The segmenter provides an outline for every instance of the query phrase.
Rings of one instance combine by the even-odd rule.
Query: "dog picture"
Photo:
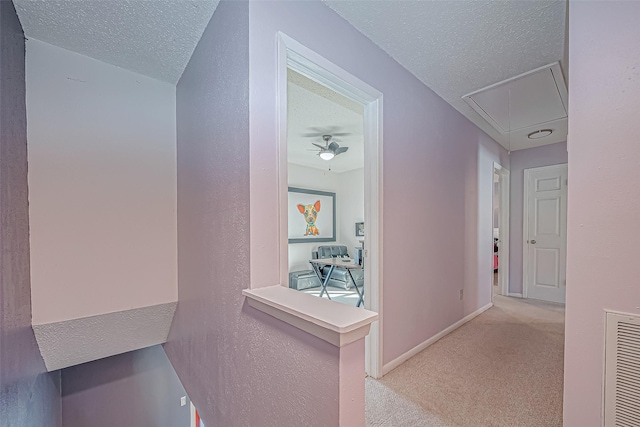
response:
[[[320,200],[318,200],[313,204],[304,205],[302,204],[298,204],[297,207],[300,213],[304,215],[304,217],[306,224],[306,231],[304,236],[315,236],[320,234],[320,232],[316,225],[317,216],[320,211]]]

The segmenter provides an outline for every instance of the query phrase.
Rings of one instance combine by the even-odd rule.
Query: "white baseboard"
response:
[[[408,351],[388,363],[383,365],[382,373],[385,375],[412,357],[416,355],[445,336],[462,326],[487,310],[493,306],[493,303],[489,303],[450,326]]]
[[[509,293],[508,296],[511,297],[523,298],[523,294],[521,293]]]

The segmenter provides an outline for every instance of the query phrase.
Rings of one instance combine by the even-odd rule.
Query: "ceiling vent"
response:
[[[613,313],[607,313],[606,325],[605,378],[605,427],[635,427],[640,426],[640,317],[636,316]]]
[[[567,120],[567,91],[559,63],[556,62],[492,85],[466,95],[462,97],[469,105],[500,133],[504,135],[520,132],[534,132],[543,129],[553,129],[555,125]]]

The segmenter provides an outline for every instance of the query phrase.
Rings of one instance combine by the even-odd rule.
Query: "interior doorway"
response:
[[[353,236],[364,249],[360,252],[363,274],[364,308],[377,312],[380,319],[371,325],[370,333],[365,340],[365,372],[376,379],[382,377],[382,324],[383,320],[382,307],[382,231],[382,94],[378,91],[316,53],[282,33],[278,34],[278,44],[279,157],[280,219],[280,281],[289,285],[289,211],[288,140],[288,115],[287,92],[289,74],[293,72],[356,103],[362,108],[363,178],[363,221],[353,221]],[[335,158],[341,145],[331,146],[337,131],[323,133],[322,138],[312,150],[318,150],[319,155],[332,151]],[[325,205],[330,205],[330,194],[315,194],[314,196],[325,196]],[[337,233],[326,244],[336,243]],[[309,203],[311,211],[315,208],[315,199]],[[364,231],[364,235],[358,235],[358,224]],[[305,211],[307,206],[302,202]],[[355,257],[355,251],[350,256]],[[306,214],[301,211],[298,215]]]
[[[509,196],[510,174],[509,170],[497,163],[493,163],[493,168],[492,191],[492,219],[493,255],[491,260],[492,270],[491,290],[492,300],[495,295],[509,296]]]
[[[289,68],[287,72],[287,115],[288,242],[289,287],[302,292],[352,306],[361,306],[363,302],[364,278],[362,263],[362,252],[364,245],[364,224],[364,106],[332,90]],[[321,260],[339,261],[337,266],[322,264]]]

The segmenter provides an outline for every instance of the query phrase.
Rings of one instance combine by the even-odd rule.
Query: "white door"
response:
[[[566,242],[567,220],[567,181],[568,171],[567,164],[556,165],[525,170],[524,219],[524,297],[563,303],[565,302],[566,277]]]

